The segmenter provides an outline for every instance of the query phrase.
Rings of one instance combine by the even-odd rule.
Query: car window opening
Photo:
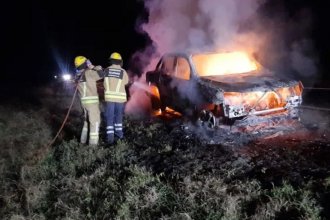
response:
[[[237,74],[250,72],[254,71],[258,69],[257,62],[250,57],[246,52],[236,52],[219,53],[201,54],[197,54],[192,56],[193,63],[196,69],[198,75],[203,76],[215,76],[222,75]]]

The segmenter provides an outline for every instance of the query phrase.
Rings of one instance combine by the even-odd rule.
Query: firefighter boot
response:
[[[99,136],[98,138],[99,134],[97,133],[90,133],[89,145],[97,145],[98,144]]]
[[[106,115],[106,121],[107,125],[106,129],[107,137],[106,142],[107,140],[107,144],[113,144],[114,140],[115,131],[114,122],[115,107],[115,103],[107,102],[106,105],[105,113]]]
[[[115,116],[114,131],[115,135],[118,139],[122,139],[124,135],[123,132],[123,120],[124,104],[122,103],[115,103]]]
[[[81,133],[80,142],[80,143],[85,144],[86,144],[87,140],[88,132],[88,124],[86,120],[84,123],[84,125]]]
[[[106,140],[108,144],[112,144],[114,141],[114,126],[107,126],[107,138]]]

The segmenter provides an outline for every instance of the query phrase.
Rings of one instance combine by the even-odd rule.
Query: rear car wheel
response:
[[[202,110],[199,115],[198,120],[201,124],[201,125],[205,126],[209,128],[215,128],[216,124],[216,118],[212,112],[207,110]]]

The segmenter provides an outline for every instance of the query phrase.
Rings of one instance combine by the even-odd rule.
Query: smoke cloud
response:
[[[267,67],[288,75],[290,71],[294,71],[305,76],[315,75],[317,71],[313,47],[306,34],[310,29],[312,22],[311,15],[308,10],[303,8],[295,13],[296,15],[289,17],[286,12],[283,6],[275,8],[273,13],[267,13],[267,7],[273,7],[267,5],[272,0],[179,0],[145,0],[145,7],[149,14],[148,22],[144,23],[139,23],[137,28],[142,33],[146,34],[150,37],[152,44],[145,49],[135,54],[134,59],[139,66],[145,71],[152,70],[160,56],[166,52],[189,51],[195,52],[204,51],[222,51],[243,50],[248,52],[257,56],[260,62]]]
[[[255,15],[259,4],[257,0],[247,0],[243,1],[235,0],[168,0],[164,1],[160,0],[150,0],[145,2],[145,6],[149,12],[149,19],[148,23],[142,24],[139,28],[139,30],[148,34],[151,39],[156,50],[156,57],[167,52],[180,51],[206,51],[231,50],[240,47],[242,43],[246,44],[246,33],[241,32],[240,28],[243,23]]]
[[[136,66],[144,73],[154,69],[161,55],[168,52],[180,52],[184,51],[197,52],[205,52],[243,50],[253,55],[265,68],[283,76],[294,77],[298,79],[314,77],[317,72],[315,55],[312,42],[308,35],[312,22],[312,17],[308,10],[304,8],[300,9],[292,15],[288,15],[282,1],[276,1],[277,7],[268,4],[276,2],[271,0],[149,0],[145,0],[144,4],[149,16],[145,23],[140,22],[137,26],[138,31],[149,36],[151,43],[143,50],[137,52],[132,59]]]

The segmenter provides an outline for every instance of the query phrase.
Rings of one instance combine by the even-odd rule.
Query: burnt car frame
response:
[[[253,59],[256,68],[249,71],[238,71],[232,74],[218,74],[205,75],[201,74],[201,66],[210,59],[212,59],[220,53],[204,53],[200,54],[184,53],[166,53],[160,60],[157,65],[155,70],[146,73],[146,81],[158,91],[153,92],[152,101],[154,108],[160,108],[165,111],[166,106],[190,116],[197,116],[200,120],[208,122],[212,127],[216,125],[220,122],[231,122],[253,116],[265,116],[282,114],[293,118],[297,117],[297,108],[302,102],[302,94],[303,86],[301,82],[296,80],[280,78],[265,69],[257,62]],[[200,64],[196,61],[196,57],[201,58],[200,61],[204,63]],[[234,69],[241,64],[233,63]],[[224,56],[231,55],[230,52],[224,52]]]

